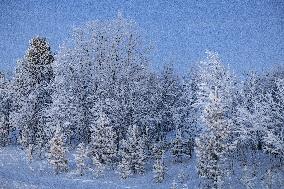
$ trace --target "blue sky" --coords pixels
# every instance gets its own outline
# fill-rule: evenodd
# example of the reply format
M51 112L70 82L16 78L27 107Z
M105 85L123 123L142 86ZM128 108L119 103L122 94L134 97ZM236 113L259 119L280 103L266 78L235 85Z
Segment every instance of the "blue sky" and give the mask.
M171 62L181 71L185 70L193 63L203 58L206 49L217 51L225 64L229 64L238 73L242 73L249 69L264 70L268 68L273 64L284 64L284 1L267 1L254 0L227 1L219 0L213 1L175 0L167 1L143 0L139 1L87 0L83 1L77 0L0 0L0 70L13 70L17 59L23 56L28 46L28 41L35 35L45 36L49 39L52 49L56 52L60 44L69 37L74 27L82 25L88 21L98 19L113 19L119 10L123 12L125 17L135 20L139 26L154 45L153 60L158 65Z

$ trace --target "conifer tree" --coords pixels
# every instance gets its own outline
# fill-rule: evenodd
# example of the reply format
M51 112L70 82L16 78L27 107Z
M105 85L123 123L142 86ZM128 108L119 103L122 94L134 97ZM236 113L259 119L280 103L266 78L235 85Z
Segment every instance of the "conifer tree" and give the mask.
M183 142L181 134L181 130L179 128L176 132L176 136L172 143L173 143L172 150L172 154L174 157L174 161L177 162L182 162L183 155L184 151L183 147Z
M131 161L131 160L128 153L126 148L122 148L124 149L120 151L121 159L121 160L118 165L118 172L121 178L124 179L128 178L131 174L132 176ZM124 141L122 141L122 145L124 146L126 142Z
M11 130L10 117L10 116L12 109L11 89L10 82L6 80L4 74L3 75L0 71L0 146L4 147L4 146L8 145L9 141L9 135Z
M232 92L234 87L231 74L222 65L216 53L208 52L207 60L201 64L204 68L200 67L201 79L199 84L199 105L201 110L200 114L205 127L200 135L196 140L197 167L199 175L204 179L206 186L213 188L220 188L222 184L226 170L225 171L224 163L229 152L230 152L232 140L232 104L234 96Z
M154 143L151 152L152 150L152 156L156 161L156 159L160 159L161 155L162 156L164 149L163 151L163 146L162 145L158 143Z
M13 86L16 101L16 110L12 116L14 125L21 130L21 135L25 137L23 147L28 147L29 143L34 145L34 150L33 155L41 156L43 146L47 141L45 130L47 127L47 117L46 111L51 103L51 91L49 86L53 80L53 76L52 63L54 59L53 54L47 41L45 38L35 37L30 42L29 48L24 58L17 62L17 66Z
M154 178L156 182L160 183L164 180L166 171L166 167L164 163L164 152L162 152L162 155L157 155L160 156L156 159L154 164L153 167Z
M122 160L119 165L119 169L123 178L128 176L132 173L136 174L137 173L141 174L144 173L145 169L146 158L145 151L145 147L144 143L143 138L140 134L139 136L139 131L138 126L134 125L130 127L129 127L126 140L123 142L121 152L120 151Z
M128 150L129 154L131 158L130 160L131 162L131 167L134 173L144 173L146 157L145 152L145 145L143 139L143 138L140 133L139 135L139 130L137 126L135 125L129 128L126 143L126 147Z
M284 109L284 79L275 79L274 84L276 87L272 91L265 95L265 99L262 101L261 106L262 113L260 118L262 121L262 129L264 146L263 150L271 154L276 155L280 157L284 155L284 113L283 115Z
M116 134L113 129L111 124L110 121L105 113L101 110L99 114L99 117L94 126L92 132L92 146L93 154L97 156L98 156L98 160L103 164L107 164L109 165L115 161L117 154L116 156L117 151L116 146Z
M252 148L254 149L256 148L261 149L263 144L263 136L264 132L263 128L264 122L267 116L264 115L265 111L263 108L263 101L265 98L261 94L261 90L259 86L260 79L255 72L251 72L247 77L244 83L243 89L241 94L242 102L238 108L238 121L240 126L238 130L241 130L242 136L245 140L244 142Z
M82 176L83 176L86 168L86 164L85 162L87 157L87 153L86 149L84 145L84 143L80 143L77 148L76 154L75 155L75 159L78 173Z
M94 165L95 165L95 169L94 172L96 177L98 177L102 176L105 170L106 166L106 165L103 164L100 159L99 155L96 154L92 156L92 160Z
M161 136L160 140L164 140L165 134L169 131L173 130L176 128L175 117L175 112L173 111L176 107L177 106L180 99L181 94L181 90L179 79L177 75L174 70L173 65L168 64L164 66L160 80L160 87L159 85L161 95L160 96L160 100L158 105L160 110L159 114L161 117L161 122L159 126L160 127L158 131L159 132Z
M186 76L182 81L183 86L182 84L181 96L179 101L177 110L177 114L179 114L178 118L180 119L179 124L177 124L178 128L182 131L181 133L183 141L183 148L184 154L191 158L194 147L195 139L198 134L200 129L200 125L198 124L198 120L197 107L194 106L197 100L196 93L196 84L194 80L194 73L195 72L191 71L189 76Z
M224 108L223 103L222 105L221 99L214 95L211 98L211 103L205 109L204 117L207 127L208 131L202 134L197 140L197 147L198 165L199 175L207 179L211 182L212 180L212 188L218 188L221 186L223 177L225 173L224 166L224 162L228 153L230 149L230 143L231 121L225 117Z
M54 167L55 173L57 174L61 172L67 171L68 167L68 162L66 158L66 151L64 145L63 139L63 135L60 129L61 128L57 128L53 138L51 139L50 144L50 148L48 156L48 160L50 164Z

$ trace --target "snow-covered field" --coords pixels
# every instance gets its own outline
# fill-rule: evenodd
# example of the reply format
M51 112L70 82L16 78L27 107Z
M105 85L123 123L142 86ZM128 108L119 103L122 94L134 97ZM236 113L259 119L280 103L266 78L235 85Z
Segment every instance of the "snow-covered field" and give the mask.
M141 188L146 189L155 188L159 189L170 188L174 179L178 182L178 173L183 170L190 174L187 179L188 183L190 183L190 188L197 188L198 180L195 180L196 176L196 171L191 162L186 162L182 164L174 164L174 166L168 167L167 175L165 180L162 184L158 184L153 180L153 176L150 164L144 176L136 175L125 180L121 179L115 171L107 171L107 175L97 178L90 172L83 176L77 175L75 171L75 165L73 156L71 154L70 168L68 172L63 174L55 175L52 169L46 160L33 162L29 164L26 158L24 151L16 147L8 147L6 148L0 149L0 189L12 189L16 188L21 189L62 189L92 188L101 189L113 189L136 188Z
M74 158L72 154L68 154L70 160L69 164L70 168L67 173L56 175L46 160L39 161L35 161L29 164L26 158L25 152L17 147L8 147L0 149L0 188L3 189L77 189L85 188L95 189L122 189L126 188L149 189L170 189L174 180L178 184L178 188L183 188L185 183L189 189L200 188L196 170L194 163L195 161L195 157L184 163L171 163L170 158L166 159L168 165L166 179L161 183L155 183L151 169L151 165L147 166L146 174L142 175L135 175L125 180L120 178L118 174L114 171L107 171L105 175L97 179L91 171L87 171L86 175L80 177L76 172ZM241 181L242 175L241 167L235 166L235 176L226 181L223 188L233 188L240 189L245 188ZM252 179L252 188L265 188L263 184L264 180L263 166L256 171L257 176ZM272 188L279 189L284 188L284 170L280 171L274 179ZM184 182L180 176L181 171L185 173L183 178Z

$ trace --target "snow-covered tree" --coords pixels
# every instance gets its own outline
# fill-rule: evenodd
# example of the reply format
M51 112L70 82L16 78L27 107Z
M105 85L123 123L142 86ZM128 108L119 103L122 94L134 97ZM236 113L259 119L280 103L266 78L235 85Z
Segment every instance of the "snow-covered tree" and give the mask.
M197 94L193 94L194 98L194 107L196 107L200 117L204 113L204 109L207 107L211 100L209 96L216 92L218 97L222 97L224 102L224 106L228 116L232 116L232 113L234 106L232 106L233 102L234 104L235 96L234 92L236 88L236 83L234 75L231 73L230 69L225 67L222 63L217 53L209 51L206 51L207 56L205 60L198 62L195 69L194 73L195 77L194 80L196 80L192 83L194 90L193 92ZM203 122L202 118L200 122Z
M208 52L207 60L201 64L204 68L200 67L201 79L199 85L199 103L201 111L201 115L204 125L204 130L196 141L197 165L199 175L205 179L205 185L214 188L219 188L222 184L222 179L226 172L224 161L226 160L226 156L231 148L230 144L232 143L232 105L233 87L231 75L223 66L220 61L217 54Z
M146 158L145 151L145 147L143 139L139 133L139 128L135 125L129 127L126 138L122 145L123 145L120 154L121 152L121 157L122 159L119 165L119 169L124 179L124 175L129 175L129 171L134 174L138 173L140 174L144 173L145 169Z
M93 126L92 133L91 145L92 151L92 155L98 156L98 161L99 161L103 164L107 164L109 165L115 161L117 157L117 147L115 141L116 143L117 138L109 119L108 118L106 114L101 110L100 112L99 110L99 116L97 120L95 125Z
M205 108L204 117L206 125L208 130L199 137L197 141L197 149L198 165L199 175L211 181L213 185L211 187L215 188L219 188L221 186L223 177L226 172L226 168L224 162L226 161L226 157L231 149L230 142L231 144L231 131L232 123L230 119L226 118L224 110L225 109L221 99L216 96L211 96L211 103Z
M245 80L243 89L241 95L241 102L238 108L238 119L240 127L239 126L240 139L245 145L253 149L261 149L271 154L276 155L280 157L283 155L283 119L283 100L283 74L281 77L281 67L277 72L273 71L272 73L268 72L267 74L263 75L258 75L254 72L250 73Z
M84 147L84 143L80 143L77 148L76 154L75 155L75 159L78 173L82 176L84 173L86 169L86 161L85 163L87 156L87 151L85 145Z
M112 126L118 137L116 144L118 148L127 131L129 125L136 124L145 128L149 120L149 111L146 100L147 91L145 86L149 83L149 70L148 65L147 50L144 46L138 30L134 22L124 18L120 13L117 18L111 20L91 22L84 26L76 29L69 47L64 49L59 52L55 65L55 83L54 87L56 91L53 96L53 100L57 102L53 104L53 115L59 117L53 121L53 125L59 125L55 122L62 122L62 126L68 119L72 137L81 142L89 143L91 140L91 128L95 118L93 108L102 101L103 111L108 115Z
M122 150L124 151L122 151L120 152L121 158L121 160L118 165L118 172L121 178L125 179L129 177L131 175L132 175L131 161L127 152L127 151ZM122 145L123 145L127 142L123 141L122 140Z
M259 87L259 79L255 72L251 72L247 77L244 83L243 89L240 94L241 96L241 102L238 106L238 123L240 132L241 142L248 146L252 148L256 148L261 149L263 144L263 140L264 128L263 126L267 117L265 112L268 111L263 108L263 103L264 97L260 88Z
M68 161L66 158L66 150L64 146L63 137L63 135L61 129L58 127L53 137L50 141L50 147L49 151L48 158L49 163L53 166L56 174L61 173L59 172L67 171L68 167Z
M216 143L217 138L211 135L201 135L203 136L197 138L196 143L197 147L196 151L197 159L197 165L198 173L201 178L203 178L203 183L204 187L213 188L218 188L222 181L223 172L222 172L219 161L221 161L220 156L217 152L218 148L221 148L219 147L217 141Z
M79 54L76 50L63 46L60 51L58 55L56 56L56 60L53 65L54 73L55 76L53 86L54 92L52 96L53 102L52 106L50 107L49 116L50 117L49 124L51 129L49 133L53 134L52 133L54 129L60 124L62 128L67 141L64 141L69 144L76 145L81 142L88 143L90 139L90 116L92 115L91 110L91 105L94 103L88 102L92 100L91 96L88 92L88 97L84 96L84 99L82 96L84 93L84 89L81 88L83 87L87 88L81 82L82 76L87 74L80 70L79 64L85 64L85 62L81 62L76 58L80 58L81 54ZM91 84L87 89L91 90L92 86ZM86 97L88 100L87 102Z
M179 128L176 132L176 136L172 142L172 154L174 157L174 161L177 162L182 162L184 154L184 145L182 137L182 134L180 129Z
M128 149L131 154L132 158L131 159L132 165L132 169L134 173L138 173L140 174L144 173L145 169L146 158L145 151L145 144L143 139L145 139L140 135L139 137L139 131L137 126L136 128L135 124L131 129L130 133L128 130L128 132L127 145L131 148L128 148Z
M156 182L160 183L164 180L166 172L166 166L164 162L164 152L162 152L162 154L156 159L154 164L153 167L154 178Z
M106 165L101 162L99 155L95 154L93 154L91 158L92 158L93 165L95 166L94 173L96 177L99 177L103 175L106 168Z
M156 143L154 143L152 148L151 150L151 154L154 160L155 159L160 159L163 153L163 151L165 151L163 148L162 144Z
M161 134L161 139L159 140L164 140L165 134L169 131L173 130L178 126L176 122L177 121L180 121L180 118L177 120L175 118L177 112L173 111L177 109L178 101L180 100L181 92L180 80L174 70L173 65L167 64L166 63L163 70L161 75L159 84L160 84L159 88L160 96L158 107L160 111L159 114L161 118L161 122L160 122L158 127L159 131L156 131Z
M264 150L272 154L277 155L280 157L284 155L284 113L283 115L284 109L284 79L277 79L275 82L276 88L272 91L270 93L266 94L266 98L261 105L262 105L263 114L262 115L262 119L264 123L263 127L263 131L264 135L263 138L264 146Z
M198 134L199 134L200 130L200 125L198 121L199 120L198 109L198 108L194 106L196 104L197 100L196 81L194 80L195 76L194 74L194 70L192 69L190 73L190 74L183 78L182 83L182 89L181 96L176 109L176 114L179 119L177 126L177 128L181 130L181 136L183 140L183 148L184 154L190 157L191 157L195 144L195 139Z
M10 82L6 80L4 74L3 75L0 71L0 146L4 147L5 146L9 143L9 135L11 131L10 116L12 109L11 89Z
M22 144L26 148L29 144L33 144L35 148L33 148L37 155L42 155L42 149L47 140L45 130L47 126L46 121L48 117L46 111L51 103L51 92L49 88L50 83L53 81L53 71L51 65L54 59L53 54L50 49L50 47L46 39L41 37L35 37L30 41L30 45L24 58L18 61L14 81L13 80L14 98L17 100L15 104L16 110L11 117L14 119L12 121L15 126L21 130L21 134L25 137Z

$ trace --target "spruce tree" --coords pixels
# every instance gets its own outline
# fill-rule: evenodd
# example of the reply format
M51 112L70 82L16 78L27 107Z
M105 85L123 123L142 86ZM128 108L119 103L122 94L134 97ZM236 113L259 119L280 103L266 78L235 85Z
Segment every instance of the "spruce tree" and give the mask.
M265 95L265 98L261 104L261 111L262 109L261 119L263 124L262 127L263 134L264 150L272 155L275 155L279 157L283 157L284 153L284 126L283 128L284 122L284 113L283 115L284 109L284 79L275 79L274 82L275 87L272 91Z
M197 167L199 175L205 180L204 184L210 188L220 188L222 184L226 171L225 164L226 159L232 147L231 144L233 139L232 136L232 124L233 117L232 108L234 95L233 93L234 85L232 76L228 70L222 65L216 53L209 52L206 61L200 63L200 80L198 86L198 105L200 109L200 115L204 125L203 131L196 140Z
M68 162L66 158L66 149L65 149L63 140L63 136L62 132L60 128L57 128L57 129L53 137L50 142L50 147L49 151L48 158L49 163L53 166L56 174L67 171L68 167Z
M131 127L130 127L128 131L126 143L126 146L125 146L130 156L131 168L134 174L135 173L140 173L140 174L144 173L145 169L146 158L145 151L145 144L137 126L135 125Z
M46 133L47 125L47 118L48 116L46 112L51 102L51 91L49 87L53 80L52 62L54 61L53 53L51 52L50 47L46 39L41 37L35 37L30 41L30 45L25 56L22 60L18 61L13 86L16 102L15 104L16 108L12 120L15 126L21 130L21 136L25 138L22 143L23 147L28 147L29 143L34 145L34 150L33 155L40 156L42 155L42 150L47 141Z
M94 172L96 177L99 177L103 175L106 167L107 166L103 164L100 159L99 155L95 154L92 156L93 165L94 163L95 168Z
M263 129L264 121L266 118L265 113L265 109L263 109L263 105L264 96L261 95L261 90L259 85L260 79L255 72L250 72L244 82L243 89L241 95L242 101L238 108L238 119L242 136L245 140L246 145L250 146L250 148L254 149L256 148L261 149L263 145L263 139L264 131Z
M116 139L116 134L113 129L109 119L108 118L106 114L101 111L100 111L98 120L96 122L92 130L92 141L91 145L93 155L98 156L98 161L99 161L103 164L109 165L113 163L116 159L117 154L116 143L117 137Z
M145 145L143 139L143 137L139 134L139 130L137 126L133 125L134 126L129 127L126 140L124 140L120 153L122 158L119 167L120 172L123 178L125 178L131 174L132 173L136 174L140 174L144 173L145 169L146 158L145 151Z
M83 176L86 169L86 162L85 162L87 157L87 153L86 148L85 149L84 143L80 143L77 148L75 156L76 165L78 173L82 176Z
M127 148L122 147L124 148L123 149L119 151L121 152L120 153L121 159L118 165L118 172L121 178L124 179L128 178L131 174L132 176L131 162L131 158L128 153ZM123 146L127 144L126 143L125 141L122 141L122 144Z
M174 68L172 64L168 64L163 67L162 75L160 79L159 86L160 97L158 107L160 111L159 114L161 121L159 125L158 126L158 132L160 136L160 140L164 140L165 136L166 133L175 129L177 126L175 121L177 121L175 118L175 112L173 111L176 107L177 106L180 99L181 94L181 90L180 81L177 75L174 70Z
M11 131L10 116L12 109L11 89L10 82L7 80L5 78L4 73L3 75L0 71L0 146L2 146L3 147L8 145L9 141L9 136Z
M210 96L211 102L205 109L204 116L205 122L207 126L208 131L203 133L197 140L197 149L198 165L199 175L204 178L209 180L212 184L212 188L218 188L221 186L223 177L225 175L224 164L227 155L230 149L230 144L231 121L225 117L224 109L224 105L220 99L215 95Z
M174 157L174 161L177 162L182 162L184 153L183 142L181 131L179 128L176 132L176 136L172 143L172 154Z
M166 167L164 161L164 152L162 152L162 155L158 154L158 158L156 159L154 164L153 167L154 178L156 182L160 183L164 180L166 172Z

